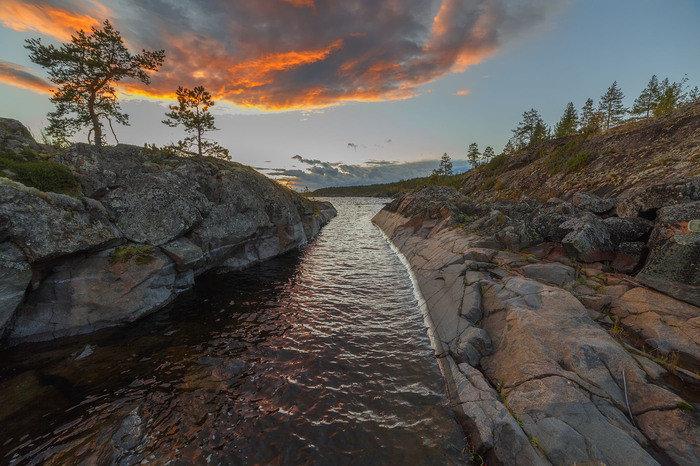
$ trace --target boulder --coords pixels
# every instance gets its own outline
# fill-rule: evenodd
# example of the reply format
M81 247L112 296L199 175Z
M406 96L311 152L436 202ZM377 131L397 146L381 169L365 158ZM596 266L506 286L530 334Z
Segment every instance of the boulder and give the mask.
M624 242L629 242L644 241L654 226L653 221L638 217L632 218L610 217L602 220L606 227L614 244L618 244Z
M604 199L589 193L582 192L574 193L573 201L573 205L581 209L600 215L610 212L615 208L617 201L616 199Z
M132 257L115 263L113 252L108 250L83 258L75 258L58 265L41 282L37 290L30 294L27 302L16 311L14 324L8 337L12 342L48 340L63 336L87 333L101 328L135 320L168 304L177 294L191 286L193 278L192 273L178 276L172 261L160 251L154 249L151 257L140 261Z
M6 326L17 308L23 300L25 292L32 278L32 273L29 264L21 250L16 246L9 242L4 242L0 244L0 336L2 336Z
M56 159L69 166L78 175L84 190L88 196L98 199L105 207L116 225L129 241L155 245L164 244L182 235L201 222L212 205L202 191L194 175L197 166L186 159L170 167L149 163L138 147L122 145L100 148L84 144L76 144L66 153ZM187 170L193 170L188 176Z
M67 195L42 192L0 177L0 237L9 238L24 251L30 263L49 260L82 252L101 249L122 241L120 232L106 217L105 212L93 203L85 202Z
M619 217L636 217L640 216L652 219L656 216L658 209L671 204L700 200L700 176L697 176L683 183L671 183L661 184L629 190L618 202L616 208L616 212Z
M576 271L571 267L556 263L538 263L524 266L520 269L524 276L543 282L556 285L561 286L572 281L576 278Z
M700 263L698 259L700 255L700 233L674 235L662 244L651 251L648 259L644 267L636 277L639 282L664 293L696 306L700 306Z
M673 236L691 233L690 226L691 222L700 220L700 201L669 205L659 209L656 221L648 243L650 250L654 251L666 241Z
M566 221L560 227L568 232L566 236L562 239L562 244L567 254L583 262L596 262L604 260L610 260L613 255L613 251L614 247L605 223L593 214L587 213L579 217Z

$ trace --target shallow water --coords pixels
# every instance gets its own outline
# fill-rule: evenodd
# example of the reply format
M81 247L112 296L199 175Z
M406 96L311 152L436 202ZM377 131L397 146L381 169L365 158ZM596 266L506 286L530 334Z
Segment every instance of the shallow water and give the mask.
M307 248L239 273L209 274L199 278L196 287L167 309L128 326L52 343L27 345L0 352L0 462L103 463L134 464L145 460L158 463L291 464L449 464L466 462L464 437L447 404L444 387L406 269L370 219L384 204L379 199L333 199L339 214Z

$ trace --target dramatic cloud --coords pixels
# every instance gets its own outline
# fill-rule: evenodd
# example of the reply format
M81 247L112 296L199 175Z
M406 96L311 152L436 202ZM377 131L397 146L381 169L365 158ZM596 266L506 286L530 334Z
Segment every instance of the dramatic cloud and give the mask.
M302 189L306 187L313 189L330 186L350 186L392 182L411 178L427 176L439 165L439 160L427 160L412 162L400 162L371 160L361 165L325 162L317 159L307 159L297 154L292 158L309 166L304 169L281 169L257 168L262 172L296 189ZM466 171L470 166L466 160L453 160L455 174Z
M66 40L77 30L99 25L100 21L94 17L77 11L81 6L65 2L67 7L56 6L43 2L31 2L16 0L3 0L0 4L0 23L9 28L19 31L37 31L43 34L62 40ZM88 8L96 15L104 16L110 12L107 8L96 2L90 2Z
M35 92L49 94L50 92L51 85L43 79L31 73L28 68L15 64L3 61L0 60L0 82L35 91Z
M170 99L176 86L205 84L217 98L242 106L271 110L317 108L352 101L377 101L409 98L417 94L419 86L433 81L449 73L462 71L497 51L499 46L519 32L537 27L555 5L567 0L395 0L388 1L360 0L349 2L344 0L116 0L109 2L109 8L93 0L38 0L30 2L4 0L0 9L0 23L20 31L33 30L65 41L70 30L93 25L107 17L115 23L133 48L166 49L167 57L163 70L155 76L151 87L125 83L121 90L140 96Z

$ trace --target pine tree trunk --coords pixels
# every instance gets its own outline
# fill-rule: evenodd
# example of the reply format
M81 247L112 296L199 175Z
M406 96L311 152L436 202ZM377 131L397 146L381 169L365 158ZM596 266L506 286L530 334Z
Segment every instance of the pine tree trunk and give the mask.
M92 122L95 139L95 145L101 148L102 144L102 134L98 116L97 115L94 110L94 105L95 95L93 94L88 101L88 109L90 117Z
M198 142L198 155L200 160L203 159L202 149L202 145L201 136L202 132L201 128L198 128L198 134L197 138Z

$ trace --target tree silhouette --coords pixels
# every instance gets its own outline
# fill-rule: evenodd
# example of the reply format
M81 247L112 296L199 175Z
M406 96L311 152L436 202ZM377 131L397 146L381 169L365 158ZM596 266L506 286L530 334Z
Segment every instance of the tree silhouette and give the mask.
M578 121L578 116L575 108L573 102L569 102L565 108L564 112L560 120L557 124L555 130L555 137L559 138L575 134L577 129Z
M651 113L658 104L660 88L657 76L653 75L650 79L646 87L642 91L639 96L635 99L632 110L632 113L636 115L642 115L645 117L649 117Z
M476 168L478 166L480 158L481 158L481 154L478 148L478 143L474 142L469 145L467 153L467 158L471 163L473 168Z
M143 50L138 54L133 54L127 49L119 32L106 20L101 28L92 27L89 34L82 30L71 36L71 40L57 47L53 45L43 45L40 39L27 39L25 47L30 51L29 60L47 69L50 80L56 87L52 92L51 102L56 104L56 109L48 114L49 125L45 133L52 139L62 143L82 128L89 126L88 141L93 134L95 146L100 146L104 143L102 119L106 119L116 139L112 126L112 119L121 124L128 125L128 115L121 112L114 85L127 77L147 84L151 83L148 71L156 71L162 65L165 55L164 50L154 51Z
M606 130L615 125L623 121L623 118L627 111L623 104L624 95L618 86L615 80L602 97L599 103L599 111L601 112L603 120L603 124Z
M196 154L200 159L205 156L213 156L221 158L229 158L228 150L215 143L204 138L204 134L218 129L214 126L214 116L209 112L209 108L215 105L209 92L201 85L190 89L179 86L176 92L179 105L170 105L170 112L166 113L167 119L162 122L171 127L184 126L186 133L191 135L178 142L178 149L192 154L191 147L196 147Z
M441 158L440 163L438 168L433 170L432 175L437 176L444 177L453 175L453 165L450 156L445 152Z

